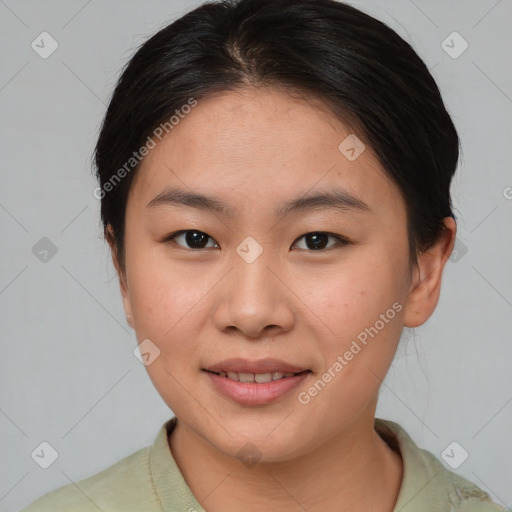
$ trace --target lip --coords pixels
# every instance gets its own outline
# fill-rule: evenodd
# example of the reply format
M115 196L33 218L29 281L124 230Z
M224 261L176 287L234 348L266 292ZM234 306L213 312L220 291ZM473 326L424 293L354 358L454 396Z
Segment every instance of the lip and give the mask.
M264 405L274 402L288 394L302 383L311 374L310 370L291 377L284 378L266 383L247 383L234 381L207 370L203 370L216 390L229 398L235 402L242 405Z
M251 373L258 374L271 372L298 373L309 369L287 363L281 360L269 358L257 360L250 360L242 358L230 358L203 369L211 372L220 373L221 371L241 373Z

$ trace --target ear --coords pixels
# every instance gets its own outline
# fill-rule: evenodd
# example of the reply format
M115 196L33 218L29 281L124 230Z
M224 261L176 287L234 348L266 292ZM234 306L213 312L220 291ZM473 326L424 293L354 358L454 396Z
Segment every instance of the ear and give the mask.
M454 246L456 234L456 225L455 220L451 217L447 217L443 220L445 228L438 240L433 246L418 256L418 263L413 272L413 276L409 293L405 307L404 326L409 327L416 327L423 324L433 313L438 303L440 293L443 269L452 252Z
M108 224L105 230L105 237L110 247L113 262L119 281L123 304L128 324L133 328L132 313L125 273L123 271L119 260L119 256L115 242L114 234L112 226Z

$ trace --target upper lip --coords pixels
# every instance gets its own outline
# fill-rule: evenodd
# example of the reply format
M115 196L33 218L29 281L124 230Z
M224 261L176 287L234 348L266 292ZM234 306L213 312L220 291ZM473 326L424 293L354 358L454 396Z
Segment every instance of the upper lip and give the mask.
M229 372L258 374L271 372L298 373L309 369L306 368L290 364L280 360L269 358L257 360L250 360L242 358L231 358L207 367L203 369L213 372L218 373L222 371Z

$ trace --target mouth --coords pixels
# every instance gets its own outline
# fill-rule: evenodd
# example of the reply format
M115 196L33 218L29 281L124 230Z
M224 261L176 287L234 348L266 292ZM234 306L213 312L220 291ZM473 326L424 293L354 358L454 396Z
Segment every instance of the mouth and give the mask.
M261 373L235 372L231 371L223 371L217 372L209 370L202 370L211 373L235 382L250 383L263 384L288 378L312 372L309 369L298 372L290 372L276 371Z
M283 368L283 364L278 365L271 363L275 368L262 368L260 363L260 368L243 368L247 371L233 371L241 368L233 367L227 369L222 363L213 369L202 369L208 381L218 393L240 405L247 406L260 406L267 405L291 395L293 391L305 382L313 372L309 369L305 370L291 367ZM260 373L250 373L249 369Z

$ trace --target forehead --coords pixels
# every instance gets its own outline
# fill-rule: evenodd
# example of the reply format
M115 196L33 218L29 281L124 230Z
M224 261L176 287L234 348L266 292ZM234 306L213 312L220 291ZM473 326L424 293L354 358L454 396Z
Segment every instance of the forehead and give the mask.
M400 202L400 193L383 169L368 144L356 146L356 158L349 159L343 151L347 145L359 144L360 138L335 116L320 99L293 97L285 91L273 88L249 88L236 91L225 91L201 99L145 157L132 185L134 200L148 202L165 188L171 185L224 198L236 208L254 209L273 202L284 202L289 198L341 186L348 192L375 206Z

